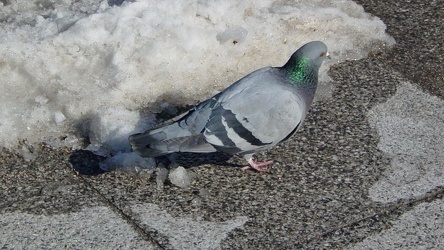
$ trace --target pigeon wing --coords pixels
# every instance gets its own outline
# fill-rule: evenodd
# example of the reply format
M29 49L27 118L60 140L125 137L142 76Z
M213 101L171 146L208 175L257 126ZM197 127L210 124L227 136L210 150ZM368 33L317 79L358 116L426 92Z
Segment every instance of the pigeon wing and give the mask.
M285 139L295 131L305 116L306 112L304 103L297 93L292 85L288 83L276 68L265 68L252 73L231 86L220 96L218 105L214 107L205 128L204 135L207 141L218 149L230 153L249 153L262 150L273 146Z

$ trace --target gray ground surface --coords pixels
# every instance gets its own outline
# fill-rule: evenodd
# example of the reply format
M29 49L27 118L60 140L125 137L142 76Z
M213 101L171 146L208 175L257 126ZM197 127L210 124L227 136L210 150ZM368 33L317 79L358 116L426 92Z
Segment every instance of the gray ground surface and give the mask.
M310 112L303 129L287 142L272 150L259 154L258 159L275 159L269 174L240 170L230 164L243 164L243 160L235 157L230 159L227 164L205 164L187 169L194 175L191 187L184 189L167 184L162 190L157 187L155 176L149 173L131 174L113 172L94 175L77 175L69 161L72 151L67 149L34 148L38 158L27 161L6 150L0 151L0 249L74 248L79 249L373 249L444 249L444 243L444 158L444 75L443 61L444 1L379 1L359 0L367 11L381 18L388 26L388 31L398 42L392 49L375 53L363 60L346 62L332 68L330 72L335 88L332 99L317 101Z

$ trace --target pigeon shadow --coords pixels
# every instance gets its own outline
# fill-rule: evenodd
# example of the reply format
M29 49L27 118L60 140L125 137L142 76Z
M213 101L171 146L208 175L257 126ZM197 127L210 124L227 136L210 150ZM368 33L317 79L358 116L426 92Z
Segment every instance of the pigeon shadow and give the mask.
M228 163L227 161L233 157L232 155L220 152L213 153L176 153L155 158L156 162L156 167L164 167L170 169L179 166L186 168L198 167L207 164L230 167L242 167L238 164ZM93 152L86 150L75 150L69 157L69 161L76 172L81 175L94 176L108 172L100 168L100 163L108 158L93 153Z
M228 160L232 158L233 155L221 152L215 152L213 153L176 153L163 157L159 157L155 160L162 162L166 158L171 162L169 167L176 167L173 165L177 164L185 168L199 167L199 166L208 164L221 166L236 167L241 167L237 164L229 163Z
M106 172L100 168L99 163L105 160L107 158L102 156L94 154L93 152L86 150L75 150L69 157L69 161L76 172L82 175L88 175L92 176L97 175L104 173Z

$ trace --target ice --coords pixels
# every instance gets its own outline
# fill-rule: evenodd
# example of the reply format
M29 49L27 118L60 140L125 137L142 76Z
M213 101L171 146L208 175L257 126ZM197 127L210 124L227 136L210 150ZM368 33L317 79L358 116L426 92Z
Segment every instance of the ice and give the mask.
M150 158L143 158L134 152L129 153L121 153L109 158L104 161L99 163L100 168L105 171L122 170L126 171L130 171L134 173L141 169L153 172L156 165L154 159Z
M66 118L63 113L59 111L55 111L54 116L54 121L58 124L63 122Z
M211 195L209 190L205 189L200 189L198 192L198 196L205 200L207 200Z
M157 189L159 190L163 190L165 181L167 180L169 172L166 168L162 167L157 167L156 170L156 179Z
M180 166L176 168L171 170L168 177L172 184L182 188L186 188L190 186L192 179L191 174L189 174L185 168Z
M204 189L200 189L197 193L197 195L191 202L192 205L198 207L202 205L204 201L208 200L211 195L209 190Z
M293 1L258 0L235 1L159 0L134 1L56 0L15 0L11 1L0 1L0 146L16 149L23 140L30 145L46 142L53 146L85 147L81 142L89 142L88 149L109 156L131 152L126 137L132 133L141 132L155 124L154 114L163 108L195 103L222 89L253 70L266 66L282 66L297 48L310 40L322 40L327 44L333 58L323 66L320 79L324 85L328 82L327 70L333 64L343 61L364 58L369 51L394 44L394 40L384 32L386 27L380 19L364 12L363 8L350 0L325 1L321 0Z
M248 31L245 29L239 26L234 26L220 33L216 36L217 40L222 43L229 41L229 40L235 43L241 42L248 35Z

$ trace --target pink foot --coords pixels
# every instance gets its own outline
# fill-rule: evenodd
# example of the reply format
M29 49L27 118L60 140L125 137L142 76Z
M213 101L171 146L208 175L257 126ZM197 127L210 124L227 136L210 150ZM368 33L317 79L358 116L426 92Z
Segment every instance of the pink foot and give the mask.
M249 165L246 166L241 168L243 170L254 169L260 172L268 172L268 169L262 167L269 165L273 163L273 161L258 162L255 160L251 158L252 159L248 160Z

